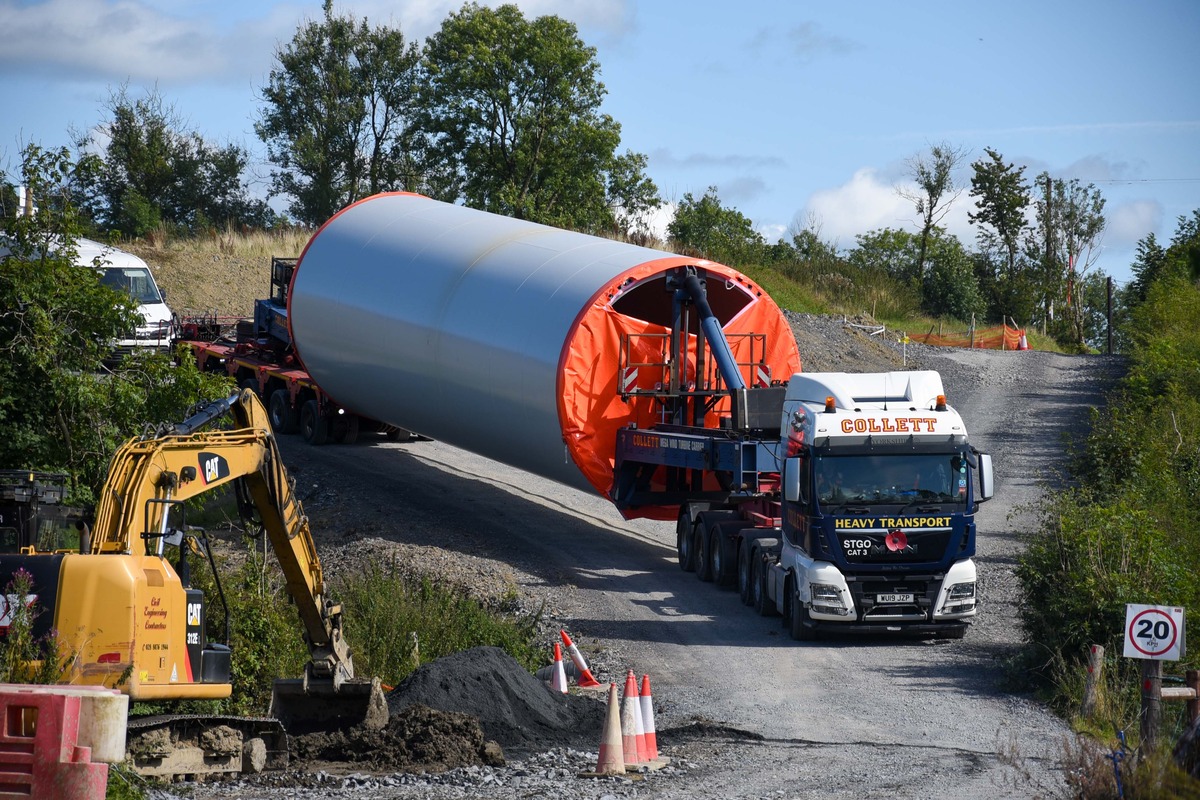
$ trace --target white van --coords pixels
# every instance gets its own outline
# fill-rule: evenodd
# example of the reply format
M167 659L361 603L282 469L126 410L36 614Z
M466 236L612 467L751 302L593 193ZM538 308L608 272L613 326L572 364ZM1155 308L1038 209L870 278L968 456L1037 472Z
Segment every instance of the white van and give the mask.
M92 267L99 264L101 282L113 289L127 294L139 303L138 310L143 322L137 329L117 342L115 355L122 356L140 348L148 348L162 352L169 351L172 335L173 315L146 262L136 255L89 239L81 238L76 241L77 265Z

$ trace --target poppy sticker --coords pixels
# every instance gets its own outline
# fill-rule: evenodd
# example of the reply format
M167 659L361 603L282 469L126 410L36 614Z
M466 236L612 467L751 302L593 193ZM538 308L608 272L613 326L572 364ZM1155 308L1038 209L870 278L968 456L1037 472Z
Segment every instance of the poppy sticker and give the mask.
M889 532L885 539L885 544L890 551L897 552L905 550L908 546L907 536L902 531L897 529Z

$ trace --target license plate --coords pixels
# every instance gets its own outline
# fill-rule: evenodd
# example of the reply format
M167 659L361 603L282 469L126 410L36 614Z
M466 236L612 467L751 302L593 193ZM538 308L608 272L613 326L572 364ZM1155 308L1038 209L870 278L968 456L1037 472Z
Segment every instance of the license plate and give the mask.
M914 600L914 593L892 593L890 594L879 594L876 598L877 603L882 604L897 604L912 603Z

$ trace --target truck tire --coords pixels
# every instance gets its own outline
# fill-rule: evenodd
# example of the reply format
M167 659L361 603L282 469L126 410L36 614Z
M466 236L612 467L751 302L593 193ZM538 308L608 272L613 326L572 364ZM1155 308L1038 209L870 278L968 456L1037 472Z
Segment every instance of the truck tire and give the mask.
M356 442L360 431L360 421L357 415L350 413L344 413L334 417L331 423L331 436L334 441L341 444L352 444Z
M750 563L751 567L751 581L753 589L753 607L760 616L768 617L777 615L777 610L769 595L767 588L767 582L769 578L769 566L766 554L756 544L751 551Z
M239 380L238 383L239 390L249 389L257 395L259 394L259 383L257 378L253 377L247 377Z
M732 588L736 582L736 539L728 532L732 528L741 528L740 521L732 526L727 523L719 523L710 527L709 541L708 545L710 565L710 572L714 583L721 588Z
M756 539L742 538L738 547L737 560L737 585L740 599L744 605L754 606L754 586L753 579L754 573L751 560Z
M292 403L287 389L276 389L270 396L268 407L269 418L273 429L277 434L295 434L299 429L299 415Z
M681 506L677 522L677 551L680 568L686 572L695 571L693 522L690 511L687 506Z
M323 445L328 441L329 433L329 422L321 416L318 401L314 398L306 401L303 405L300 412L300 433L309 444L316 446Z
M818 634L815 628L811 626L811 618L807 608L793 588L791 596L790 611L790 633L792 638L798 641L809 642L818 640Z
M696 576L702 581L710 583L713 579L709 547L711 540L709 526L702 515L694 528L693 540L694 544L693 550Z

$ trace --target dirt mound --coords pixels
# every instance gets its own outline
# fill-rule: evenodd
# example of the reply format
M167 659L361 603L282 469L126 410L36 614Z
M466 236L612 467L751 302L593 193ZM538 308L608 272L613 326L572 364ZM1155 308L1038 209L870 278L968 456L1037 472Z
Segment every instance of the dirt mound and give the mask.
M605 705L600 699L582 695L554 693L545 683L529 673L501 649L494 647L477 647L436 660L419 668L387 696L392 716L411 706L422 705L442 711L466 714L478 719L486 738L495 740L507 751L533 752L558 747L593 748L597 746L603 729Z
M497 743L485 741L479 721L465 714L443 712L416 704L390 717L384 729L372 730L360 727L346 731L307 734L291 738L290 757L299 764L328 763L343 763L378 771L439 772L463 766L483 764L497 766L503 764L503 755Z

